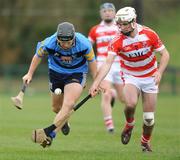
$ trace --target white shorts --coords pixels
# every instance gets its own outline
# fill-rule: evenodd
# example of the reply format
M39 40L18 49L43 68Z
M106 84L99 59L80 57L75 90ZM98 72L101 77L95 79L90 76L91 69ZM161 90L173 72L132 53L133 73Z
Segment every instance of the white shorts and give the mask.
M124 84L122 77L122 73L121 69L120 64L119 62L114 62L112 65L110 70L104 79L105 80L106 80L114 84ZM98 69L102 66L104 62L98 62L97 65Z
M125 84L132 84L136 86L139 90L144 92L147 93L158 93L159 89L158 90L158 85L155 85L154 77L148 77L142 78L133 76L126 74L122 75L124 76Z

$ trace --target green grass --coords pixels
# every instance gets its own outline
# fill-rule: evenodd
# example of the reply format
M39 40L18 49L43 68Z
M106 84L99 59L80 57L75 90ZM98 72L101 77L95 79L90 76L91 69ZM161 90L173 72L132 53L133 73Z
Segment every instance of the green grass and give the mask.
M39 94L35 93L33 96L26 95L24 102L24 109L20 111L13 107L10 101L10 95L0 95L0 141L0 160L79 160L180 160L180 118L179 97L167 96L160 96L159 98L156 116L156 124L152 141L153 153L147 154L141 152L139 144L140 141L142 121L142 114L141 103L139 103L136 114L136 126L133 132L132 138L129 144L125 146L120 143L120 133L123 127L124 122L123 107L116 102L113 112L116 129L115 134L109 135L105 130L102 119L102 114L99 106L100 100L99 96L87 102L84 106L73 115L70 121L71 125L71 134L67 136L63 136L61 133L58 135L50 148L46 149L41 148L38 144L34 144L30 139L31 133L33 129L47 126L52 122L54 115L51 111L50 104L50 97L46 94Z

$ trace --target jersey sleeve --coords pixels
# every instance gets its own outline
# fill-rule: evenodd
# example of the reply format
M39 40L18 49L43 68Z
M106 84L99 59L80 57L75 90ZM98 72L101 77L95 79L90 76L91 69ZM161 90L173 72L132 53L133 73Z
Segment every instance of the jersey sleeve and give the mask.
M96 30L97 26L95 26L91 28L89 34L88 35L88 39L93 43L95 43L96 39Z
M48 37L44 40L40 42L38 42L36 49L36 55L39 57L43 57L48 55L49 54L47 48L54 48L55 47L56 37L57 36L56 33L52 35L53 36Z
M47 49L46 51L45 41L41 41L43 42L38 42L36 49L36 53L35 54L39 57L43 57L47 55L48 55Z
M152 31L151 33L151 37L150 37L152 44L153 47L156 52L160 51L166 47L163 45L163 43L156 32Z
M95 60L95 56L92 45L89 40L88 38L81 34L78 34L79 38L79 41L82 48L82 50L86 51L83 53L85 58L86 58L87 61L92 62Z
M86 59L90 62L93 62L95 60L95 56L93 48L91 46L91 50L86 54L85 55Z
M119 54L121 49L121 45L119 37L116 37L109 43L108 48L108 54L117 55Z

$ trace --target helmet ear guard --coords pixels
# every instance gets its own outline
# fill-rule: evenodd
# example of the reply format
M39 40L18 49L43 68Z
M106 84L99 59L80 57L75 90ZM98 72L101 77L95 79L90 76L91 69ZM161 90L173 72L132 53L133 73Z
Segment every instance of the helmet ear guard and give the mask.
M132 23L133 22L135 21L133 20L131 23L131 26L134 30L135 28L135 27L134 23Z

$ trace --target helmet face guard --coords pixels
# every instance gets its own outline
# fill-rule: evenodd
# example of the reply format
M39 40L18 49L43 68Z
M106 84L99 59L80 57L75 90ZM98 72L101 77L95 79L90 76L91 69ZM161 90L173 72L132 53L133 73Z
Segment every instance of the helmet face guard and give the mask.
M134 18L133 20L129 22L127 20L126 22L120 21L116 21L116 24L120 26L121 25L127 25L132 23L133 21L134 23Z
M60 41L69 41L74 39L74 36L57 36L57 39Z

